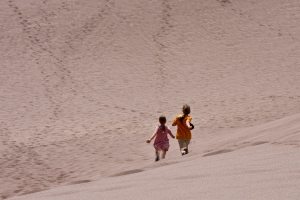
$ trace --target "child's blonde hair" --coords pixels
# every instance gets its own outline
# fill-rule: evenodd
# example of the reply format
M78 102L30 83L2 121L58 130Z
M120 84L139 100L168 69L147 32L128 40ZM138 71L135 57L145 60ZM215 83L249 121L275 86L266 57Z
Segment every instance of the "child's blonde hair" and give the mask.
M182 120L189 114L190 114L190 106L188 104L184 104L186 105L183 105L182 112L183 110L183 116L179 117L178 118L182 124Z
M164 133L165 129L166 117L163 115L162 114L159 118L159 121L162 126L163 130Z
M184 114L185 115L191 114L190 113L190 106L186 104L184 105L183 106L182 110Z

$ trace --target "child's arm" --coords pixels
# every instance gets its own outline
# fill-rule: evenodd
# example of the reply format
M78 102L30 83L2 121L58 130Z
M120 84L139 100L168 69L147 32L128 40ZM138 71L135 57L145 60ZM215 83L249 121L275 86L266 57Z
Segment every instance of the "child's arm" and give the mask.
M170 129L169 135L174 139L175 137L172 133Z
M192 126L190 126L190 123L187 119L186 124L189 129L192 129Z
M177 125L177 121L173 121L172 126L176 126Z
M152 139L156 136L157 132L157 130L156 130L153 135L152 135L150 139L147 140L147 143L150 143Z

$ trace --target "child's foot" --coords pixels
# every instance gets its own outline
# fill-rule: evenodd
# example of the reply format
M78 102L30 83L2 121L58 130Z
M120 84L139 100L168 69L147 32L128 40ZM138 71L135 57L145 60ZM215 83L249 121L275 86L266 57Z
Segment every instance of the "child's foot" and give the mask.
M159 155L157 152L156 157L156 161L155 159L156 162L160 160Z
M156 162L159 161L159 156L157 154L156 158L155 162L156 160Z
M188 154L185 152L186 151L182 152L182 156Z

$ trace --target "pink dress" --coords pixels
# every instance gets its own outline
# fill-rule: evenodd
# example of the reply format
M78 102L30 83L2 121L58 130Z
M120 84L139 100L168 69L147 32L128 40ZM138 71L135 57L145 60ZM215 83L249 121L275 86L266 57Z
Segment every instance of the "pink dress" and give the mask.
M153 145L156 150L164 150L168 151L169 147L169 140L167 136L171 131L169 128L170 127L165 126L165 131L163 131L163 127L161 126L157 126L156 128L157 134Z

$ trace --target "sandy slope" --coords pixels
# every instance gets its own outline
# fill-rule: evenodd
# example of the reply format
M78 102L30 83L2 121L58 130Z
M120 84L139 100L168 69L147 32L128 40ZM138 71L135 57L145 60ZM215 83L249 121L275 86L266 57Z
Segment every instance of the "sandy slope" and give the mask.
M300 122L299 124L300 115L298 115L263 125L238 131L226 137L215 137L219 139L227 140L227 145L231 148L218 150L218 148L224 148L220 141L214 143L215 151L213 152L202 154L200 148L193 146L193 153L179 159L178 157L161 161L150 166L133 170L126 175L120 174L109 178L105 178L98 181L67 186L57 188L43 192L18 197L11 199L28 200L42 199L47 200L86 199L180 199L184 198L195 199L268 199L272 200L277 199L298 199L300 194L300 173L299 169L300 163L299 159L300 153L299 149L300 145ZM285 138L281 137L285 134Z
M38 1L30 0L24 1L6 0L0 2L0 103L0 199L30 193L63 185L98 180L116 174L126 174L128 170L145 169L161 165L153 163L153 147L144 143L157 125L159 115L164 114L170 122L180 112L182 104L187 103L192 107L193 122L196 127L191 148L192 153L199 156L234 151L241 148L264 142L299 146L299 130L296 124L300 110L300 79L299 60L300 4L297 0L251 1L148 1L144 0L104 1L89 0L85 1ZM176 141L172 140L167 162L181 162ZM277 131L275 137L270 129ZM270 145L263 145L258 148L266 148ZM272 121L283 118L283 122ZM292 125L294 132L289 132Z
M277 199L298 199L300 194L299 189L299 170L295 170L299 167L299 162L293 162L299 158L299 149L283 146L272 147L268 145L264 145L257 147L253 147L245 149L229 154L217 156L213 158L199 158L177 164L164 166L153 170L131 175L115 178L107 178L92 183L61 187L43 192L11 199L28 200L36 200L43 199L47 200L88 199L175 199L187 198L192 199L218 199L222 200L239 199L266 199L270 200ZM192 171L194 173L187 173L181 169ZM285 163L291 163L289 166Z

